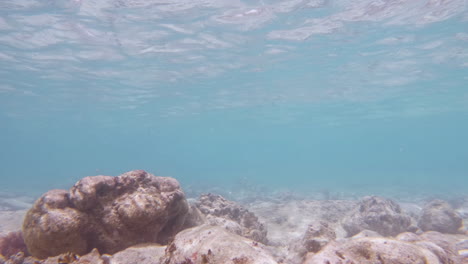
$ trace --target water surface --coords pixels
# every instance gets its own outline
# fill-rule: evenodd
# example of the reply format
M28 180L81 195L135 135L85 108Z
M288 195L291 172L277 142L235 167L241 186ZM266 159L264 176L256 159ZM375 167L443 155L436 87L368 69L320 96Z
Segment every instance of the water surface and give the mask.
M102 0L3 0L0 4L0 165L1 189L40 193L51 188L67 188L83 176L100 174L115 175L134 169L144 169L158 175L177 177L184 186L213 186L243 188L261 186L267 189L314 190L367 190L371 193L392 192L466 193L468 170L468 15L466 0L399 1L277 0L264 1L180 0L176 1Z

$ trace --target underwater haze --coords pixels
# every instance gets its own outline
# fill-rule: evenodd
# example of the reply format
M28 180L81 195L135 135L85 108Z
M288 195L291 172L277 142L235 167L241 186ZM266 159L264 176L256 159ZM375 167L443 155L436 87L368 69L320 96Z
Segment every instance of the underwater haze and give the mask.
M315 190L379 193L403 192L412 193L468 193L468 1L464 0L282 0L173 0L0 0L0 191L11 191L41 193L52 188L67 188L85 175L116 175L135 169L143 169L153 174L178 178L184 188L238 188L303 192Z

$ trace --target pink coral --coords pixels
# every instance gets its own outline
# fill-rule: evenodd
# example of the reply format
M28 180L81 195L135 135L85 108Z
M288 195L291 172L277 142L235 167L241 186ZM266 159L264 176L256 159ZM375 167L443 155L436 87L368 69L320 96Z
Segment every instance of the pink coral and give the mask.
M26 254L24 255L28 255L27 249L23 239L23 236L21 231L18 231L14 232L10 232L6 235L0 236L0 254L4 256L7 260L10 256L14 255L19 252L22 252Z

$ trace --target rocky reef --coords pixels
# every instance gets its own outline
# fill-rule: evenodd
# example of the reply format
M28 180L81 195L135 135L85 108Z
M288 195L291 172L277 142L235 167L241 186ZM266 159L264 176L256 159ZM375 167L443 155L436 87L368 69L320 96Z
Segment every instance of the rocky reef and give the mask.
M219 195L211 194L203 194L198 198L197 206L202 213L206 215L208 223L214 225L223 226L227 229L237 234L256 241L266 244L268 243L267 238L267 231L263 224L259 222L257 216L245 208L234 202L226 200L225 198Z
M459 211L465 212L463 203L457 211L444 201L434 200L424 205L413 204L401 206L396 201L376 196L367 196L358 201L332 200L273 199L240 204L215 194L203 194L197 199L187 199L176 179L165 177L158 177L144 171L138 170L125 173L117 177L105 176L84 177L69 190L51 190L38 198L24 217L23 230L0 235L0 264L65 264L69 263L122 264L138 263L143 264L305 264L368 264L381 263L404 264L468 264L468 235L463 226L463 218Z
M407 214L403 212L400 206L394 201L380 197L374 196L367 196L369 197L364 197L354 209L350 211L343 221L343 227L346 231L348 236L352 236L364 230L371 230L385 236L395 236L410 229L411 219Z

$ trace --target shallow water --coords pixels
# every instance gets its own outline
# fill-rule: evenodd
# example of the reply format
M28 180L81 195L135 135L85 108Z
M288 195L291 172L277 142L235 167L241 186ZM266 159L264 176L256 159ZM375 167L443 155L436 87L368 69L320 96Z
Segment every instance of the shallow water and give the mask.
M39 194L51 188L68 188L81 177L100 174L115 175L134 169L144 169L154 174L176 177L187 191L217 188L226 192L243 190L255 193L272 191L340 193L351 192L406 197L419 193L434 195L466 195L468 168L468 24L467 2L463 0L439 1L328 1L324 0L248 1L166 1L4 0L0 3L0 174L2 191Z

